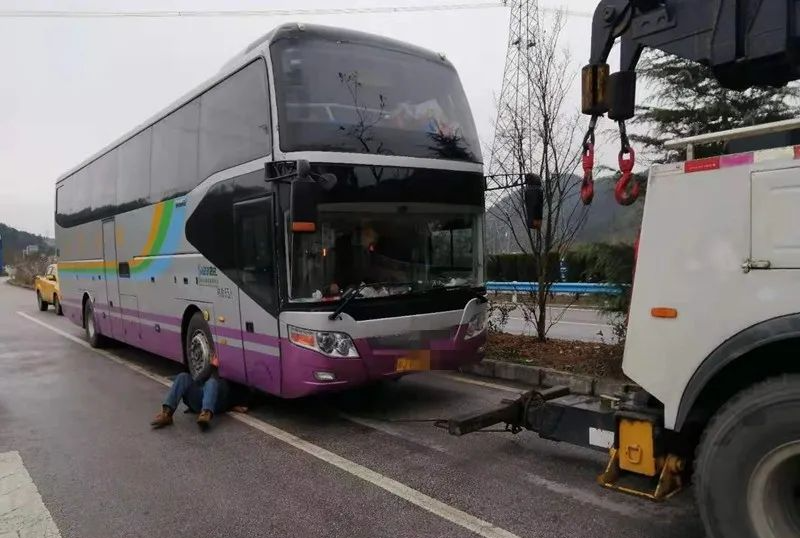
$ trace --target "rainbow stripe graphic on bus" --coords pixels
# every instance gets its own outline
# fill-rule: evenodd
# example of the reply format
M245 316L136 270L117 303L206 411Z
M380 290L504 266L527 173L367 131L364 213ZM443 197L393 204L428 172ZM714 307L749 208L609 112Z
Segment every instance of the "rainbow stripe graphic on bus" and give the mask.
M177 252L183 234L185 211L185 197L159 202L154 207L149 231L146 243L138 255L129 261L130 273L130 279L145 280L161 274L168 269L171 262L170 257L156 257ZM113 274L117 272L117 264L112 261L76 261L58 263L59 272L80 275L92 275L102 271Z

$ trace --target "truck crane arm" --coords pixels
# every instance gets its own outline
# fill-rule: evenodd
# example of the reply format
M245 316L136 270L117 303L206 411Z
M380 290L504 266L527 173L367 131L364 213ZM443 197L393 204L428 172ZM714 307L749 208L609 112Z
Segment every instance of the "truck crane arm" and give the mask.
M590 62L582 70L582 112L592 117L584 142L584 165L585 177L581 192L585 204L591 202L594 131L598 119L604 115L619 123L622 143L620 164L623 174L615 192L618 201L625 206L635 200L638 185L634 183L632 192L626 192L631 176L624 170L633 166L633 151L627 141L624 122L633 117L635 112L636 66L644 48L651 48L706 65L723 87L740 91L755 86L781 86L800 77L800 0L602 0L595 11L593 19ZM620 40L620 70L610 75L607 60L616 39Z

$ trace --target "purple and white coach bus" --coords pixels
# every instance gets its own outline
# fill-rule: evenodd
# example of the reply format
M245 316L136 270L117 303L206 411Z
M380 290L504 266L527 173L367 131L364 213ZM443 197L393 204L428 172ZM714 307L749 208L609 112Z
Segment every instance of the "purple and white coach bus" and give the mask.
M195 378L205 375L215 354L222 377L289 399L428 369L452 369L481 359L487 339L483 255L484 188L480 150L471 113L457 73L444 56L404 43L360 32L292 23L275 29L226 64L218 75L57 180L56 231L64 314L84 328L92 346L111 338L184 363Z

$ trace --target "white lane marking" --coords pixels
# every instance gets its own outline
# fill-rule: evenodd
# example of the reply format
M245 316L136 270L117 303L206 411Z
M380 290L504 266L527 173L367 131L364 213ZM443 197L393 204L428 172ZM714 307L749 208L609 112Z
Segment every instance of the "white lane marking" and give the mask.
M380 421L367 418L363 418L340 412L339 416L349 421L362 426L379 431L388 435L402 439L405 441L414 443L445 454L451 454L444 446L431 442L426 439L420 439L409 435L408 432L402 431Z
M61 535L50 513L44 504L36 486L26 469L18 451L0 453L0 537L19 537L60 538Z
M368 468L347 459L252 416L230 412L230 417L325 462L366 481L427 511L485 538L519 538L517 535L438 500ZM17 314L54 332L146 377L166 386L170 385L169 379L148 371L142 367L128 362L104 350L92 348L86 341L18 310Z
M164 385L169 386L171 382L167 378L153 373L138 365L130 363L105 350L92 348L90 344L82 339L42 321L26 313L18 311L17 314L54 332L86 348L91 350L116 363L126 367L148 378Z
M643 517L652 517L651 514L643 514L642 506L636 505L636 506L625 504L608 499L582 488L576 488L535 475L527 473L524 476L525 480L535 485L540 486L552 492L562 495L570 497L580 502L590 505L622 515L639 519Z
M42 355L41 351L29 351L20 351L0 352L0 360L5 359L11 359L16 360L20 359L25 358L37 357Z
M554 493L569 497L585 504L594 506L600 509L616 513L630 518L651 520L655 518L674 517L682 517L687 516L694 510L692 505L667 504L657 503L631 497L619 496L612 492L595 493L591 490L583 488L570 486L529 473L524 473L523 478L530 483L544 488ZM613 500L617 498L622 499L628 498L630 502Z
M234 415L235 419L286 443L385 490L411 503L440 517L486 538L492 537L519 538L512 533L442 502L401 483L304 440L248 415Z
M504 391L513 392L521 395L527 391L524 389L483 381L461 376L453 373L435 372L434 375L447 378L455 381Z

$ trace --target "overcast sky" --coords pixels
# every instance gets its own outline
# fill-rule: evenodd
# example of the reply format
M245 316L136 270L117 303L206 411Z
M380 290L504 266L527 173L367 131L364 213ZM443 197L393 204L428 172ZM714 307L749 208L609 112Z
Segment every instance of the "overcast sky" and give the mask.
M0 150L0 222L38 234L53 235L54 179L218 71L222 64L275 25L295 21L340 26L389 36L445 53L460 73L482 141L491 141L495 100L500 90L506 48L509 7L439 12L272 17L202 18L102 18L96 19L0 18ZM299 9L440 4L457 0L297 0L155 1L83 0L0 0L0 10L166 10ZM589 17L570 16L565 31L565 45L572 52L575 74L588 59L591 22ZM597 0L568 0L569 10L592 13ZM579 79L576 75L572 103L579 109ZM542 0L541 6L560 6L561 0Z

